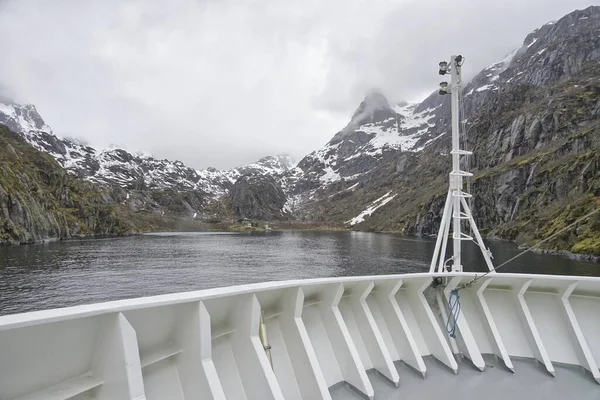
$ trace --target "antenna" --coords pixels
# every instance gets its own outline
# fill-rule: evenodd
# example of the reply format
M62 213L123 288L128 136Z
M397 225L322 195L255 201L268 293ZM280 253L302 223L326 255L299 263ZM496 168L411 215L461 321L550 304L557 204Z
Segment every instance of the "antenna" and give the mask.
M462 156L471 156L471 152L460 148L460 117L459 96L462 90L461 69L465 59L460 55L451 57L450 63L443 61L439 63L439 75L451 74L451 83L445 82L440 83L440 95L451 94L452 136L452 170L449 175L449 187L433 256L430 267L430 273L439 272L447 272L446 263L452 261L451 272L463 272L461 261L461 247L462 241L475 241L480 248L487 266L490 271L494 269L491 259L491 252L485 246L478 230L470 208L466 200L473 196L463 190L463 178L472 176L473 174L460 168ZM450 229L452 224L453 256L445 261L445 256ZM461 223L465 219L470 225L475 238L461 232Z

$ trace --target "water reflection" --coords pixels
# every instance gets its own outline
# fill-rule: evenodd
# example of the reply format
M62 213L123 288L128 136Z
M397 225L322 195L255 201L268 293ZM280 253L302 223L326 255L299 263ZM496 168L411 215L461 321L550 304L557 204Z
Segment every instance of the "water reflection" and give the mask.
M395 235L358 232L325 233L321 232L269 232L248 234L169 233L114 239L69 241L26 246L0 248L0 314L20 312L135 297L263 281L336 276L390 274L427 271L434 246L434 241ZM600 275L600 265L533 253L529 253L502 269L506 272L517 272L585 275ZM485 270L485 264L475 245L467 244L464 249L464 265L479 271ZM497 265L518 253L516 247L510 243L494 242L490 244Z

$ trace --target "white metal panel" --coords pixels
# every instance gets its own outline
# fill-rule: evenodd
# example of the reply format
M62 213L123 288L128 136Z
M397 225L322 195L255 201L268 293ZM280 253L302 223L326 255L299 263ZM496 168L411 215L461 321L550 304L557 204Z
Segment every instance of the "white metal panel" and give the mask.
M569 296L569 302L572 308L586 343L597 368L600 367L600 297L575 295Z
M293 361L290 357L278 317L274 317L269 320L266 326L268 338L268 342L271 347L270 355L272 360L273 370L286 400L298 400L302 399L298 383L295 376L293 365Z
M338 306L344 291L343 283L336 283L324 287L321 292L321 302L319 306L324 325L327 331L329 337L344 381L352 385L358 390L368 397L374 397L374 390L369 380L357 350L342 316Z
M325 379L301 316L302 316L304 301L304 295L301 288L295 288L293 289L288 289L281 300L283 312L279 317L280 324L287 351L291 360L296 383L300 393L300 398L305 399L316 399L331 400L331 398ZM279 372L275 369L276 375ZM280 386L285 386L280 382ZM287 395L284 391L287 400Z
M561 298L561 302L564 308L565 315L569 322L570 327L573 340L578 346L578 355L580 358L580 364L590 372L595 380L600 384L600 372L583 332L577 320L577 318L569 300L569 298L579 282L575 282L570 285L560 293Z
M178 357L181 386L186 399L199 398L214 400L225 400L225 395L217 374L212 357L211 330L210 316L203 302L192 302L181 309L181 313L177 323L177 329L175 333L176 348L181 348L181 353Z
M397 281L384 282L377 286L377 292L371 297L378 298L377 302L373 301L372 310L381 310L381 317L375 317L383 336L387 338L386 343L389 349L394 349L397 358L405 362L425 377L426 369L412 329L418 329L416 322L412 322L412 327L407 321L405 314L401 309L396 299L396 295L403 283L402 279ZM411 311L411 319L415 321Z
M143 370L144 386L147 400L162 400L166 399L179 400L184 400L184 396L182 390L178 372L175 363L172 359L165 359L152 364Z
M374 291L371 295L367 297L366 301L376 324L381 334L387 349L393 361L402 360L394 342L394 336L391 334L394 333L398 336L402 336L402 334L390 327L389 328L381 309L385 307L381 305L382 302L378 296L378 292Z
M168 392L173 392L172 400L183 400L183 394L176 361L182 350L181 343L176 343L175 332L179 327L177 315L185 310L181 304L169 306L147 308L129 311L122 313L134 329L136 334L146 398L150 400L158 400Z
M580 363L575 350L570 330L570 324L567 319L563 317L562 305L557 294L551 293L527 292L525 298L542 341L548 353L550 361L576 365Z
M421 356L431 355L431 352L428 347L418 321L413 311L410 293L406 289L400 288L394 297L401 313L404 317L410 330L413 334L413 337L417 346L418 351ZM416 312L419 312L418 308Z
M87 374L90 370L96 341L102 325L103 318L96 317L39 325L17 330L11 330L0 332L0 399L13 399L40 391L77 377Z
M409 287L408 297L416 320L420 327L421 332L429 350L430 350L432 355L456 373L458 372L458 366L455 359L436 319L423 293L431 285L431 276L424 279L416 279L408 284L407 280L404 281Z
M90 398L91 395L89 391L102 385L102 381L95 377L90 375L85 375L66 381L52 387L19 398L18 400L58 400L71 399L76 397L81 398Z
M476 291L473 287L460 291L461 310L465 315L468 321L471 332L481 354L494 354L494 349L490 341L490 336L486 324L485 317L478 305L478 300Z
M109 315L104 319L98 340L96 343L94 357L91 369L93 374L102 378L104 382L96 391L97 400L127 400L144 396L144 389L141 371L141 366L135 333L131 326L123 315L119 313Z
M314 350L328 387L344 380L328 334L326 329L320 312L319 305L311 301L308 306L304 306L302 314L302 319L307 331L311 343Z
M213 360L218 377L222 385L226 399L231 400L244 400L248 399L243 385L235 359L230 341L227 336L221 336L212 340Z
M482 282L476 290L476 294L480 307L485 319L489 333L492 339L492 352L502 359L505 365L510 371L514 372L514 367L509 355L506 347L498 329L495 318L490 309L488 302L484 293L489 284L491 283L493 278L489 278Z
M485 292L485 297L496 324L499 334L503 341L509 355L511 356L527 358L533 358L534 354L527 339L528 334L525 330L525 328L520 319L516 304L513 299L513 293L509 290L489 288Z
M386 346L380 331L370 310L366 300L374 287L373 281L366 281L353 285L353 293L350 300L363 344L364 343L372 363L373 367L398 387L399 382L399 376L390 354Z
M461 309L456 322L465 346L467 351L466 355L476 367L482 371L485 369L485 363L482 356L474 336L471 330L469 321L474 319L478 316L473 307L469 307L465 289L459 295ZM447 300L450 300L452 290L454 290L461 281L462 277L453 277L444 290L445 295ZM461 294L464 296L460 299ZM467 307L462 308L463 305Z
M374 367L368 352L365 341L361 337L359 326L355 318L352 305L350 299L347 297L342 297L339 304L339 310L347 328L364 368L368 370Z
M255 295L248 295L240 296L232 313L232 324L235 324L235 330L231 335L231 344L241 379L248 399L283 400L284 398L259 338L258 333L261 312L260 305Z
M523 283L514 290L515 299L518 306L517 308L524 324L528 329L530 343L533 349L535 357L544 365L549 373L554 376L555 375L555 371L545 346L542 340L525 297L524 297L527 290L533 281L531 278Z

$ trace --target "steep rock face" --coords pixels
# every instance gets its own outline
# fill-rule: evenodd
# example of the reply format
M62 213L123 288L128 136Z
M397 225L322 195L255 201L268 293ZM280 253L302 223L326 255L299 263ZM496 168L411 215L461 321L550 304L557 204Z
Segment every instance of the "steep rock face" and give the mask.
M257 220L273 220L282 219L286 217L284 206L286 202L286 197L281 187L273 177L266 175L246 175L239 178L233 186L229 196L234 211L239 217Z
M50 131L50 129L45 123L37 111L34 105L26 105L4 104L0 102L0 124L7 126L10 129L15 132L28 131L35 131L39 130L44 131Z
M218 222L223 215L230 215L220 209L221 203L212 203L210 197L200 192L169 189L143 190L124 189L118 186L102 185L78 178L61 167L53 157L32 147L21 135L0 126L0 244L32 243L47 240L57 240L83 236L111 236L158 230L191 230L206 229L206 222Z
M600 67L596 62L585 64L580 72L557 84L543 87L523 86L498 94L476 117L471 128L475 149L482 149L474 165L479 169L472 183L474 195L474 213L479 224L490 235L512 240L531 242L543 238L597 207L600 194L600 108L598 102L600 91ZM583 227L568 232L550 244L556 248L578 249L578 243L596 240L600 237L600 218L594 217ZM408 220L406 228L409 232L421 233L430 232L439 222L440 205L437 200L421 208L416 220ZM593 252L600 251L598 246Z
M591 7L571 13L555 23L545 25L528 36L522 46L497 63L483 70L465 86L462 94L467 145L475 154L466 166L476 173L471 190L475 192L474 211L480 227L488 235L531 243L548 236L556 228L593 207L599 194L596 167L597 141L600 101L598 61L600 57L600 7ZM298 167L308 171L294 180L310 190L292 197L296 211L302 217L333 222L366 230L390 230L427 235L437 233L445 195L450 167L450 109L447 97L435 93L411 110L416 114L426 112L429 117L413 148L384 149L376 160L352 170L352 175L339 173L352 166L352 160L340 159L340 147L347 135L336 134L336 149L330 144L304 159ZM600 253L600 230L596 221L592 221L548 243L548 247ZM307 186L306 175L323 173L328 166L339 175L319 185ZM362 151L356 158L364 157L365 143L355 146ZM378 101L380 109L387 109L384 101Z
M111 204L110 193L104 193L92 184L78 180L65 172L53 158L32 148L15 133L0 125L0 244L13 243L29 243L49 239L63 239L79 235L118 235L134 231L136 227L120 216L118 209Z
M282 185L288 196L288 205L299 218L325 220L329 217L325 208L319 205L320 200L333 198L332 195L341 190L355 190L359 183L369 181L372 175L380 166L399 153L407 152L412 153L419 152L447 132L434 123L445 109L446 101L438 98L422 105L404 103L393 105L380 93L374 92L367 96L357 109L348 125L334 136L331 141L322 148L309 154L298 163L297 167L289 170L282 178Z

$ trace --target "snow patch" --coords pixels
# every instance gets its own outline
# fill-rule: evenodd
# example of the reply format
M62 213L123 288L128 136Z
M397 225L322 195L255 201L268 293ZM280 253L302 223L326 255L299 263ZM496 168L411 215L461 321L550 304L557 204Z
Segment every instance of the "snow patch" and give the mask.
M326 183L330 183L336 181L340 179L340 175L330 167L329 166L324 169L325 174L323 175L319 178L321 182Z
M446 132L444 132L439 135L433 138L426 141L423 145L416 149L414 150L417 151L421 151L434 141L446 134Z
M341 193L342 193L346 192L351 191L358 186L360 182L358 182L353 185L347 188L337 192L333 194L328 196L328 198L331 198Z
M532 42L528 45L527 44L527 48L529 48L535 44L539 39L540 38L534 38Z
M434 116L435 109L431 108L422 111L417 113L413 112L418 104L411 104L403 106L395 106L394 110L403 117L400 123L400 127L404 129L409 129L422 127L422 126L427 124Z
M373 212L386 204L394 198L397 194L391 195L391 191L383 196L377 199L370 204L368 208L363 211L357 216L345 222L351 226L359 223L364 222L365 217L371 216Z
M486 84L474 90L477 92L481 92L486 90L495 89L497 88L494 85L490 84Z

